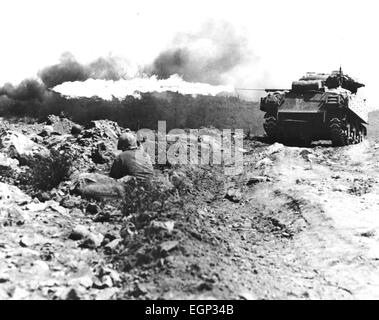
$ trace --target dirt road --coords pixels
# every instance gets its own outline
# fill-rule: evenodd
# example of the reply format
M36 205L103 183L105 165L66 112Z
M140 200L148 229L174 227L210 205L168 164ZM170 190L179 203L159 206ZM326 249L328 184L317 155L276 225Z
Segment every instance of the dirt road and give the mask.
M253 284L252 289L259 298L314 298L319 299L348 298L361 299L378 297L378 231L379 224L378 209L379 202L378 183L378 146L368 141L361 144L338 149L321 147L309 149L284 147L280 145L273 145L266 148L261 154L267 161L263 161L262 168L249 168L250 172L271 178L271 182L258 184L248 191L248 197L252 198L256 209L262 207L261 215L276 219L280 229L289 228L292 232L291 239L280 246L267 251L266 259L271 257L277 267L272 275L270 268L265 268L269 275L268 283L276 283L264 292Z

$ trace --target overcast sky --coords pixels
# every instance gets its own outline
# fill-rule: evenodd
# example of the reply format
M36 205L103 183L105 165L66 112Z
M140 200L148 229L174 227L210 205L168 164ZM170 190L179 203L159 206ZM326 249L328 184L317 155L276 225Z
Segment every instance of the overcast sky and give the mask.
M16 83L27 77L35 76L40 69L47 65L58 62L60 55L68 51L74 54L80 62L86 63L100 56L114 55L126 58L136 64L149 63L162 50L168 47L175 34L195 30L210 19L228 21L242 34L248 39L251 54L254 58L249 66L243 66L239 71L245 76L230 80L237 86L258 86L289 87L292 80L297 79L307 71L329 72L342 66L346 72L366 83L366 90L372 104L379 84L377 58L379 54L377 35L379 28L379 21L377 1L367 0L353 1L345 0L320 0L316 1L290 0L241 1L237 0L219 1L200 0L182 1L161 1L75 0L58 1L54 0L2 0L0 24L1 31L0 70L0 82L10 81Z

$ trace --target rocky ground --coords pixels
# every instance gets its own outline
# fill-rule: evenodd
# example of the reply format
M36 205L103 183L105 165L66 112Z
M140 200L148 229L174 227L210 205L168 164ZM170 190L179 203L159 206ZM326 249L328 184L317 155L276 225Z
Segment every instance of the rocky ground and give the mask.
M254 139L244 139L244 173L235 177L225 177L217 166L204 168L181 167L156 169L157 176L169 186L154 197L139 198L144 205L130 204L131 197L141 197L131 193L126 197L129 207L121 199L89 200L75 193L75 178L79 172L107 173L114 157L117 137L124 129L109 121L97 121L73 134L70 120L53 117L43 124L7 123L2 124L0 159L1 178L0 189L0 299L211 299L215 298L238 299L346 299L378 298L379 219L376 215L379 209L378 174L379 145L372 141L341 148L322 146L299 148L267 143ZM52 150L76 152L69 174L56 186L48 190L33 182L30 158L38 154L49 154ZM155 203L168 197L169 206L163 208Z

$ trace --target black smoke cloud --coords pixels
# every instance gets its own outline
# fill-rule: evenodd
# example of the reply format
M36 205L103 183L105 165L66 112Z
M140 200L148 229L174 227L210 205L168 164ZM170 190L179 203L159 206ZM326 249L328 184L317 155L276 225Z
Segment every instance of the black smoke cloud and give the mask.
M67 53L62 55L60 62L58 64L46 67L42 70L39 73L40 78L47 88L52 88L58 85L68 81L84 81L88 79L89 75L88 71L85 66L76 61L76 60L71 54L67 54Z
M22 81L19 85L15 86L7 82L3 87L0 88L0 96L4 95L11 99L16 100L24 101L31 100L37 100L42 101L46 94L46 89L45 85L34 79L27 79Z
M187 33L179 33L173 40L168 49L162 52L154 59L153 63L143 68L143 73L156 76L161 79L165 79L174 74L182 76L184 80L192 82L201 82L213 84L224 84L232 73L240 66L249 61L252 56L245 37L237 33L233 26L226 22L217 22L211 21L202 26L197 32ZM26 79L17 85L7 84L0 88L0 96L5 96L11 100L20 101L26 101L31 100L42 101L51 94L51 88L68 81L83 81L91 79L117 80L128 77L124 68L126 61L111 56L99 58L88 64L79 63L71 53L65 52L58 63L44 68L38 73L39 79Z
M238 34L234 27L225 22L207 22L198 32L190 33L182 33L177 35L167 50L160 53L159 55L147 69L147 73L157 75L158 78L165 79L174 74L182 76L184 80L192 82L203 82L216 85L225 83L225 76L236 67L248 61L250 53L247 41L245 37Z
M105 58L101 57L89 64L82 64L77 61L73 55L69 53L66 53L62 55L59 63L55 65L49 66L40 71L39 74L40 78L47 88L52 88L67 81L84 81L91 78L94 79L117 80L121 79L124 75L122 71L122 68L116 58L110 57Z
M119 59L112 57L101 57L88 64L80 64L71 53L65 53L61 56L60 63L46 67L38 73L39 79L26 79L17 85L7 83L2 87L0 87L0 96L6 96L9 100L22 101L36 100L42 102L45 98L51 94L50 89L58 85L68 81L84 81L91 78L95 79L118 80L124 77L125 75Z

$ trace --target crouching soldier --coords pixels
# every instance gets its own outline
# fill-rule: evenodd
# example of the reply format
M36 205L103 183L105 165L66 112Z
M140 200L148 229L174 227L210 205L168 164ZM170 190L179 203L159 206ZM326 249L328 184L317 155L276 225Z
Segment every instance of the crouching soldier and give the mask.
M149 179L153 177L153 168L151 160L148 154L144 151L142 147L138 147L137 140L133 134L129 133L126 133L121 135L119 139L117 149L123 151L116 158L113 164L109 175L113 178L118 179L128 176L130 176L145 180Z
M134 135L130 133L125 133L120 136L117 148L122 151L116 158L110 170L109 176L96 173L84 173L79 175L78 182L75 187L79 194L87 198L101 199L102 198L118 198L123 197L123 193L124 189L123 184L128 182L134 177L139 180L146 181L153 178L153 168L151 160L148 154L144 151L142 147L138 147L137 141Z

